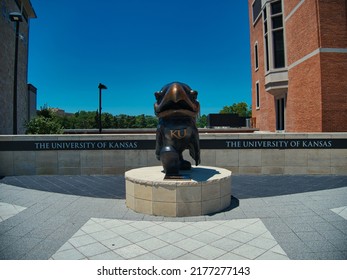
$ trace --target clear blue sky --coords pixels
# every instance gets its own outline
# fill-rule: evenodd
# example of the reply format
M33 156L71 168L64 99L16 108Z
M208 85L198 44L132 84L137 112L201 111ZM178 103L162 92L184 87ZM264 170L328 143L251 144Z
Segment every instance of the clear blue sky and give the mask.
M100 81L109 88L103 91L102 102L103 112L134 115L143 114L153 115L154 93L167 83L174 81L180 81L186 83L199 92L198 99L200 101L202 114L217 113L224 106L243 101L251 104L251 81L248 12L246 0L94 0L90 1L74 0L45 1L39 0L30 0L37 14L37 19L31 20L30 31L29 64L29 82L38 88L38 108L46 104L50 107L58 107L68 112L76 112L81 110L94 111L98 109L98 85Z

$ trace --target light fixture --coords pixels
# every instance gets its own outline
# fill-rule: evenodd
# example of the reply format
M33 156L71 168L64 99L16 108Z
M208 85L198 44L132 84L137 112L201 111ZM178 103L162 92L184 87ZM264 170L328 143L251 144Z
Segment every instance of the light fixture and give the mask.
M23 21L23 17L21 13L17 12L13 12L9 14L9 17L11 21L16 22L21 22Z
M18 131L17 126L17 94L17 90L18 61L18 48L19 28L19 23L23 21L23 17L21 13L17 12L13 12L9 14L9 17L11 21L16 23L15 32L15 47L14 68L14 72L13 93L13 134L16 135Z
M102 109L101 102L102 104L101 95L103 89L107 89L107 87L103 84L99 83L98 87L99 89L99 114L98 118L99 124L99 133L100 135L102 133L102 129L101 114Z

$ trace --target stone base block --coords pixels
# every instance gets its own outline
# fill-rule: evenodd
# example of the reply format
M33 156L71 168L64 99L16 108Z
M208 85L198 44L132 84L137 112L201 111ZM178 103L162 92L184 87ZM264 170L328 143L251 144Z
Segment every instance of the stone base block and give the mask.
M218 212L230 206L231 200L231 171L221 168L202 166L194 167L189 171L180 172L190 178L185 180L169 179L164 179L165 175L162 166L154 166L129 170L125 173L126 187L126 203L127 207L137 212L151 215L162 216L176 217L205 215Z

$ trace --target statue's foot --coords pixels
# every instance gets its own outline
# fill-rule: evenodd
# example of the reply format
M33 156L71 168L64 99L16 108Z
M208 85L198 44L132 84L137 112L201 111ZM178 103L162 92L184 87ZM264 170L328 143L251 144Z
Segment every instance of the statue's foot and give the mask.
M191 168L191 164L190 162L185 160L181 160L180 165L180 170L190 170Z
M171 147L169 146L162 148L160 155L160 159L161 159L165 174L168 175L177 175L179 174L180 164L179 157L178 153Z

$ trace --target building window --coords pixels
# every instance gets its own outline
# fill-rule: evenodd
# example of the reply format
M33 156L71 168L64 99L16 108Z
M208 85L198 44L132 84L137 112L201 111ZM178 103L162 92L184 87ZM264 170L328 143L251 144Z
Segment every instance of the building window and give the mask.
M259 85L259 81L257 81L256 84L256 109L259 109L260 107L260 98Z
M264 38L265 54L265 65L266 71L270 71L270 69L274 69L281 68L285 67L285 52L284 39L283 20L283 16L282 1L271 2L270 5L266 5L263 11Z
M261 10L262 0L255 0L252 5L252 10L253 20L253 24L256 21L261 13Z
M264 34L265 52L265 63L266 71L269 71L269 46L268 42L269 38L268 33L268 25L267 16L267 12L266 7L263 11L263 16Z
M281 131L285 130L285 115L286 105L286 101L285 97L283 97L276 100L276 130Z
M273 56L274 62L273 64L274 68L280 68L285 67L285 61L284 44L283 23L283 18L281 1L277 1L279 2L275 2L271 3L271 17L272 25L273 47Z
M283 30L279 30L275 32L274 32L273 36L274 54L274 68L281 68L285 67L284 47L283 34Z
M254 46L254 50L255 64L255 71L257 71L259 66L258 55L258 43L256 42Z

